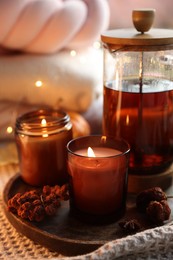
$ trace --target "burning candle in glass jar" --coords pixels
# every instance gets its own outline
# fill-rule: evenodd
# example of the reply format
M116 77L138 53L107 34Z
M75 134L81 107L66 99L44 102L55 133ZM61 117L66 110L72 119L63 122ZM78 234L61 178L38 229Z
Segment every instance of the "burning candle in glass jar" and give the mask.
M70 178L71 200L71 207L79 210L83 212L95 215L122 214L125 210L126 199L127 177L128 164L129 146L124 140L113 140L113 139L101 136L87 136L70 141L67 146L68 152L68 171Z
M49 184L53 185L56 184L62 184L67 182L67 176L68 178L66 166L67 155L66 146L68 142L72 139L72 125L70 121L69 116L65 113L61 111L47 110L40 110L25 114L16 120L16 130L15 132L17 148L18 148L19 160L21 176L26 183L37 186Z

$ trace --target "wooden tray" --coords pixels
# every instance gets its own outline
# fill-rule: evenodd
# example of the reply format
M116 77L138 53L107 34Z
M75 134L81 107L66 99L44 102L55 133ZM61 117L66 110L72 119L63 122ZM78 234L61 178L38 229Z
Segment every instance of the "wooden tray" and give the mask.
M18 192L23 192L27 190L31 189L31 187L23 182L19 174L17 174L8 182L4 190L3 195L3 200L5 213L10 223L15 227L17 231L21 233L35 242L40 244L52 250L64 255L69 256L79 255L87 253L93 251L107 242L126 236L121 229L118 224L120 220L110 224L104 225L94 225L81 221L69 213L70 213L69 206L69 202L62 202L61 206L58 210L56 215L52 217L45 219L42 223L37 223L24 220L8 211L7 207L7 203L8 199ZM152 228L151 224L149 224L144 215L137 212L135 207L134 198L129 196L127 204L127 210L125 216L121 220L126 219L136 218L142 225L144 229Z

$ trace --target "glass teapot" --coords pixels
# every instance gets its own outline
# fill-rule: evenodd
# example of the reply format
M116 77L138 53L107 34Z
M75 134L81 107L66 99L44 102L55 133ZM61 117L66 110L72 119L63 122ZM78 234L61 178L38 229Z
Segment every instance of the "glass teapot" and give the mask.
M121 137L127 140L131 147L129 173L137 175L153 175L161 173L170 167L173 161L173 30L167 29L158 29L156 28L150 29L154 18L155 10L133 10L133 23L136 28L111 30L107 31L101 35L104 49L104 83L103 106L103 134L113 137Z

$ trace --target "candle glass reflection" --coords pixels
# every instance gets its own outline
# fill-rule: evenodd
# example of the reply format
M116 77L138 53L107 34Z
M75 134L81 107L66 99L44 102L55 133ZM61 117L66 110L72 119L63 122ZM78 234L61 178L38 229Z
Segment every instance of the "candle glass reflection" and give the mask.
M38 110L31 112L27 113L17 118L16 122L15 135L16 142L18 150L20 170L22 179L27 183L31 185L38 186L45 185L64 184L68 178L66 165L67 155L66 146L68 142L72 139L72 125L69 117L66 113L62 111L52 110Z
M90 215L90 219L100 222L104 221L115 220L121 216L125 212L126 204L127 185L128 175L128 161L130 149L128 143L121 139L112 139L105 136L99 136L87 136L71 140L67 145L68 155L68 167L70 190L70 207L72 212L76 212L84 216ZM87 152L89 146L95 154L93 155L88 155Z

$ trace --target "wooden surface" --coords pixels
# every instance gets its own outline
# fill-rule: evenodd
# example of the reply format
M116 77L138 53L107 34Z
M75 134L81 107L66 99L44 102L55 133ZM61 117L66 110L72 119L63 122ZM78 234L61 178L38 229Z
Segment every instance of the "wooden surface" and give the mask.
M7 207L7 203L8 199L18 192L23 192L27 190L31 189L31 187L25 184L21 179L19 174L13 176L7 184L4 190L3 195L4 208L6 216L11 223L16 229L16 230L32 240L50 249L58 252L64 255L71 256L83 254L93 251L107 242L114 240L118 238L124 237L128 234L123 233L123 232L119 226L119 221L125 219L130 219L134 218L138 220L142 226L141 231L147 229L155 227L149 223L145 215L138 213L135 206L135 200L133 196L129 195L127 202L127 210L125 216L119 220L114 222L110 224L94 225L81 221L77 218L70 214L69 203L64 201L54 217L47 218L43 222L39 223L32 222L24 220L13 214L8 211ZM171 214L170 222L173 218Z

